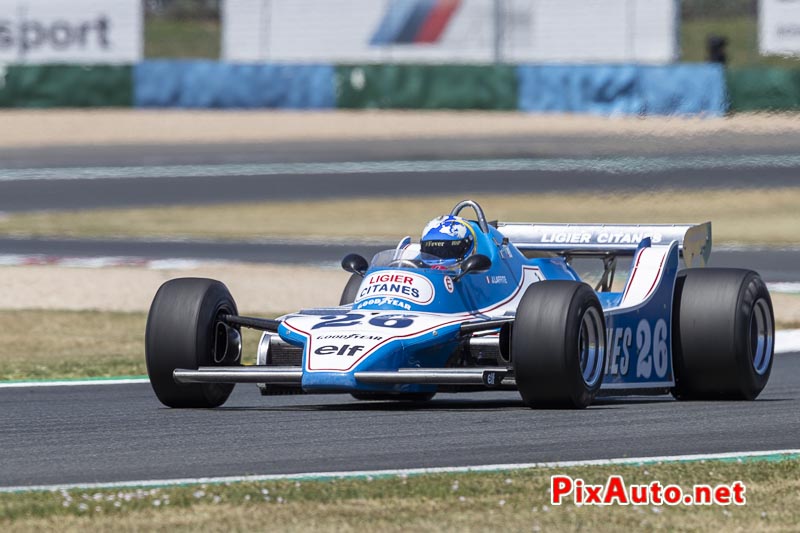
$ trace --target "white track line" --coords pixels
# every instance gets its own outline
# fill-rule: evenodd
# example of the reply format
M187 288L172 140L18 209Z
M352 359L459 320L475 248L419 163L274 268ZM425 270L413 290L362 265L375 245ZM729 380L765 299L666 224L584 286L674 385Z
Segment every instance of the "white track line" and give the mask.
M787 353L800 351L800 329L794 329L790 330L780 330L776 331L775 340L775 353Z
M64 380L42 381L26 381L0 382L0 389L8 388L55 387L82 386L111 385L149 383L148 378L110 378L108 379Z
M785 450L753 451L723 453L606 459L592 460L502 464L453 467L399 469L362 471L324 472L287 474L210 477L128 481L101 483L83 483L4 487L0 487L0 493L40 491L81 490L127 488L160 487L205 484L213 484L291 480L323 480L349 478L368 478L423 475L428 474L486 472L507 471L536 468L564 468L588 466L624 465L649 464L663 462L728 461L742 460L750 458L760 458L764 460L780 460L800 457L800 449L789 449Z
M414 173L443 172L528 171L544 171L567 172L590 170L611 173L650 173L668 170L732 168L749 168L754 169L767 167L794 168L800 166L800 155L742 155L738 156L639 157L616 157L585 159L573 158L534 159L530 158L473 160L410 160L359 162L287 163L185 165L47 168L0 169L0 182L38 180L92 180L96 179L224 177L229 176L265 176L337 174L370 174L391 172Z

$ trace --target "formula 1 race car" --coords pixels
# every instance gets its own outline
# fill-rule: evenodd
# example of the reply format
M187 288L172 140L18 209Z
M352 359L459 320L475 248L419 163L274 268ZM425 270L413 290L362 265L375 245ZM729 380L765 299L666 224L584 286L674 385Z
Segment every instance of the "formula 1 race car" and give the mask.
M449 215L436 218L426 227L419 244L406 237L395 248L376 254L370 261L351 253L341 263L351 275L338 306L305 310L272 319L239 316L234 300L222 282L196 278L173 279L161 285L149 312L146 334L146 356L149 379L160 402L171 407L215 407L224 404L236 383L257 383L263 394L348 392L357 399L426 401L439 392L518 390L526 406L587 407L601 390L613 393L671 393L678 399L754 400L768 382L773 359L774 321L770 295L759 274L748 270L705 268L711 249L711 225L599 225L488 223L479 204L469 200L458 203ZM241 327L263 330L255 365L242 365ZM574 265L588 258L603 265L592 288ZM632 257L626 280L615 280L618 258ZM476 212L474 221L459 216L466 207Z

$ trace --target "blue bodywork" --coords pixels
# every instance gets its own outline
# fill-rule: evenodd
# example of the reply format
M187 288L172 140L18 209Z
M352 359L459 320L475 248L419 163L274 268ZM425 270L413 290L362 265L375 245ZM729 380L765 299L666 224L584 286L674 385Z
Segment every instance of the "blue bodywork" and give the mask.
M370 264L353 305L303 311L283 317L278 333L284 341L302 348L302 388L307 391L359 391L436 392L436 385L360 383L354 376L356 371L393 371L403 368L441 368L458 365L457 355L463 343L462 324L501 318L512 319L525 289L532 283L545 280L581 280L564 257L528 258L494 226L483 232L478 222L470 221L476 234L476 252L491 259L489 271L466 274L456 281L459 270L441 270L421 267L413 268L406 261L394 266ZM657 269L636 266L650 255L643 253L654 245L645 237L634 255L631 272L623 292L597 292L606 317L607 351L603 388L627 389L670 386L674 384L671 353L672 333L672 299L679 262L678 244L673 242L657 246L662 260ZM635 287L632 278L639 270L638 284L646 291L652 277L652 285L642 301L631 300Z

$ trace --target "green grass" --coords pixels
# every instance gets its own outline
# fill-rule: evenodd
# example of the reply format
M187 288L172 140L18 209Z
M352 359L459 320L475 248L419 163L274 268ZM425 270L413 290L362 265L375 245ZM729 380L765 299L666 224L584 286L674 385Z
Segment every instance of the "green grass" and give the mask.
M203 58L218 59L220 55L221 26L218 20L183 20L153 17L147 17L145 27L145 58Z
M708 36L713 35L724 36L728 38L727 52L728 56L728 66L733 67L755 66L800 67L800 60L777 56L763 56L758 53L758 38L757 19L753 17L738 16L722 18L701 18L682 22L681 33L681 61L690 62L699 62L707 60L707 54L706 41Z
M800 521L800 459L779 461L705 462L592 467L546 468L490 473L451 474L324 481L241 483L146 489L79 490L0 495L0 528L4 531L30 531L56 528L60 531L99 530L131 531L135 530L224 531L256 530L287 531L522 531L632 531L652 530L689 531L697 530L792 531ZM677 484L685 490L695 483L715 485L740 480L746 485L746 506L702 506L695 507L643 506L579 507L567 502L557 507L550 505L548 492L550 475L565 474L596 484L605 482L609 474L622 474L627 484L659 481L662 485Z

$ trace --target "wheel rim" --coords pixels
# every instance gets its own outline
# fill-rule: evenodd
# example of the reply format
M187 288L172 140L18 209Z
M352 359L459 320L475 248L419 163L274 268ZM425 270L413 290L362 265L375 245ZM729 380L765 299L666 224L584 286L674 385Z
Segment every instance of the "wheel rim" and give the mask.
M773 353L773 328L772 315L770 311L768 303L763 298L757 300L754 304L750 319L750 353L754 370L761 376L766 372L770 365Z
M605 354L605 337L600 314L596 308L591 307L583 315L578 336L579 360L582 377L587 386L592 387L597 383L601 376Z

